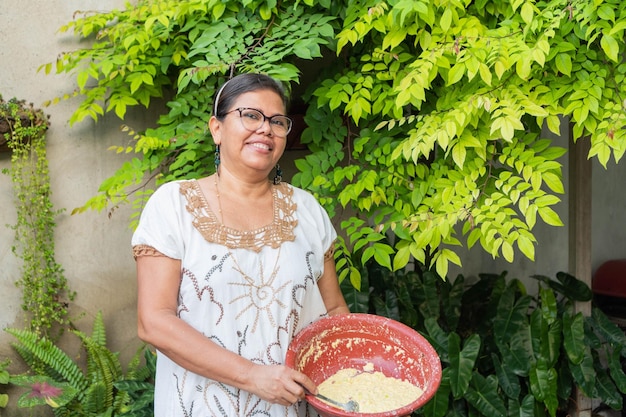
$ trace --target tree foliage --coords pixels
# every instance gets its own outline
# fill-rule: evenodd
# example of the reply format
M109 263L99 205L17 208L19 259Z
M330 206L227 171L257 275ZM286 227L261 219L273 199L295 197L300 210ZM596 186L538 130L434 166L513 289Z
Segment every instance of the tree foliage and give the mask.
M212 142L206 140L206 127L216 86L235 73L259 71L283 80L296 90L305 73L308 87L296 98L305 104L307 128L301 137L312 152L296 162L299 171L292 183L313 191L332 216L341 216L346 248L393 270L400 270L412 257L445 277L450 263L461 264L455 248L479 244L486 252L510 261L520 254L534 260L536 240L532 231L539 220L556 227L563 224L554 209L564 191L559 158L567 151L548 138L570 131L573 141L590 140L590 155L606 167L611 158L617 163L626 151L624 38L626 7L620 0L421 0L363 1L191 0L187 1L141 0L124 10L83 14L61 29L94 40L90 47L66 53L44 67L46 72L71 73L76 79L81 103L72 117L72 123L112 113L123 119L129 106L148 106L157 98L166 100L168 112L158 116L158 127L138 133L127 127L132 141L118 152L137 153L78 211L126 201L135 188L142 190L135 202L140 205L151 191L143 186L147 177L156 176L159 182L208 174L212 169ZM359 287L359 273L342 250L337 253L341 276Z

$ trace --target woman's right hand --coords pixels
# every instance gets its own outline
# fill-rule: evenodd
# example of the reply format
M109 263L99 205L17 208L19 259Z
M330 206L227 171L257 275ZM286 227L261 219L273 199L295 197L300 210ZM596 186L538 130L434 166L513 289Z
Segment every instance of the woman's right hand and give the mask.
M248 380L250 392L269 402L289 406L304 398L305 394L305 390L312 393L317 393L317 386L304 374L286 366L282 365L263 365L253 364L250 369L246 378Z

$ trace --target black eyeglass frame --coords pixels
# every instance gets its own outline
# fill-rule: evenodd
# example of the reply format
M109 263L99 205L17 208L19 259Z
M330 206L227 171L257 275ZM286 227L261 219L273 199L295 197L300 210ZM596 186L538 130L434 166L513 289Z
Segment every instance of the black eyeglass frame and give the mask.
M286 132L283 137L285 137L289 134L293 126L293 120L287 116L279 114L272 116L267 116L260 110L255 108L245 107L238 107L223 114L227 115L236 111L240 112L239 113L241 122L243 126L246 130L253 131L257 130L264 124L266 120L269 122L270 129L272 133L278 136L282 136L275 133L273 127L272 123L272 119L278 117L284 118L289 121L289 125ZM263 117L262 121L256 129L252 130L248 129L243 122L243 110L252 110L257 112Z

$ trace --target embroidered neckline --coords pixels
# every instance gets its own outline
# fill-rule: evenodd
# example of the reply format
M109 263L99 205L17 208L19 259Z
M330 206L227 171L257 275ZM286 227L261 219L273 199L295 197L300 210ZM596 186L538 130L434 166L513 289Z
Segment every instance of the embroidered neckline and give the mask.
M193 216L193 225L208 242L220 244L230 249L242 248L260 252L265 245L277 249L283 242L295 240L294 230L297 224L295 217L296 204L293 200L293 188L286 183L271 186L273 198L273 222L256 230L243 231L224 226L211 209L205 196L197 180L187 180L180 183L180 192L187 200L186 210Z

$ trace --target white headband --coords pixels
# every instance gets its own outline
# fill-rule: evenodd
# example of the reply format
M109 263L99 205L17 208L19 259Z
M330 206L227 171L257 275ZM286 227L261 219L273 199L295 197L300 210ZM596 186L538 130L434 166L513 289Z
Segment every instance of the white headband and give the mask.
M225 87L230 81L230 79L226 81L219 90L217 94L215 99L214 106L213 114L216 118L217 116L218 105L221 94Z

